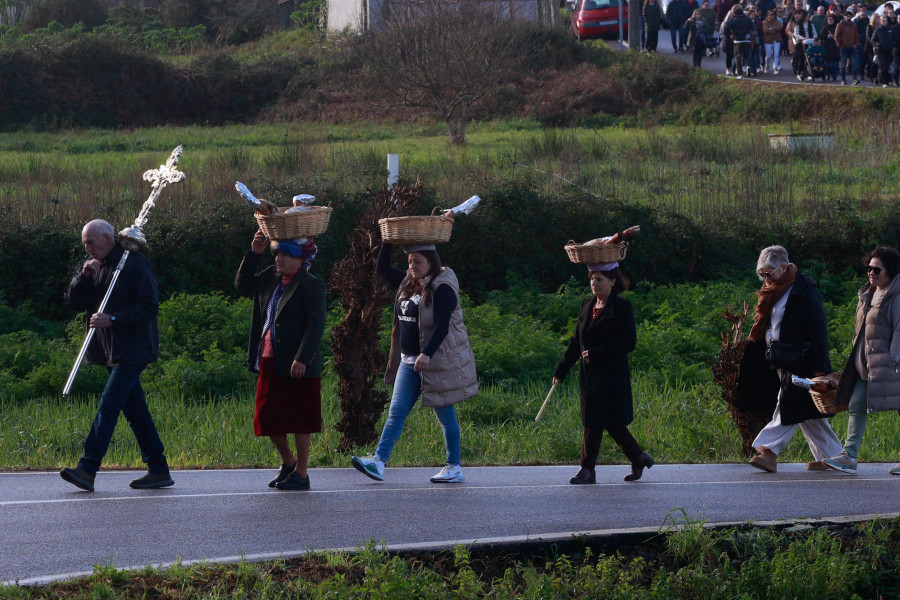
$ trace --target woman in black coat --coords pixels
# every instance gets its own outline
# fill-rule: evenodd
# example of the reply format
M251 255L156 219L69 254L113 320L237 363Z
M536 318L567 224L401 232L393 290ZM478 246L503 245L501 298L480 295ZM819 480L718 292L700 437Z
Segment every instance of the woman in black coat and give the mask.
M567 349L554 370L553 384L561 382L575 363L581 361L579 380L582 423L584 427L581 468L569 483L576 484L596 484L595 467L604 428L610 435L632 463L632 472L624 478L627 482L640 479L644 468L655 464L653 459L642 450L627 428L633 419L633 411L629 363L626 355L635 349L636 333L632 305L617 294L627 288L627 282L620 273L617 262L589 266L590 284L593 295L584 300L578 318L574 335L570 339Z

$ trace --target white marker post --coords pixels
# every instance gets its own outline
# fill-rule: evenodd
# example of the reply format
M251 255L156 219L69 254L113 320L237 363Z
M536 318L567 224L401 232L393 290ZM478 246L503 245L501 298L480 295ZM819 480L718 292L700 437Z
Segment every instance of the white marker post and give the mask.
M392 188L398 184L399 178L399 154L387 154L388 188Z

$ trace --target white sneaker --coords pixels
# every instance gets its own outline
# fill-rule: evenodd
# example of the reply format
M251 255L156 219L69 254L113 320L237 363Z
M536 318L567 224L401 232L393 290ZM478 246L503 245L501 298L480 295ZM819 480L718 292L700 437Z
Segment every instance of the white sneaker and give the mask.
M361 458L354 455L351 460L352 466L367 476L375 480L380 481L384 480L385 463L373 457L365 457Z
M842 453L834 457L822 461L826 466L846 474L856 474L857 470L857 459L849 457L846 451L843 451Z
M460 465L445 465L439 472L430 478L431 483L453 483L464 482L466 479L461 470Z
M900 462L889 469L889 473L892 475L900 475Z

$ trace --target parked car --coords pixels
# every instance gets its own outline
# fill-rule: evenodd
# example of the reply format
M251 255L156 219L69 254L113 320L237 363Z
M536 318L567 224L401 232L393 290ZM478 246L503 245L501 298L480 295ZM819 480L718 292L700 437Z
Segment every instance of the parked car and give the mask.
M576 0L574 7L570 13L570 22L575 38L582 39L611 34L619 34L619 7L622 2L623 33L627 36L628 24L628 0Z

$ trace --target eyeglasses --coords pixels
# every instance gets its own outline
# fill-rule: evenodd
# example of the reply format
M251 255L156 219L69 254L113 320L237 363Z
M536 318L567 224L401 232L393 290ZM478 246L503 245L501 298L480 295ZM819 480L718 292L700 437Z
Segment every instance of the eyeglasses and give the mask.
M772 277L779 271L781 267L778 267L770 271L765 271L757 272L759 276L765 279Z
M882 272L882 268L877 266L867 266L866 268L867 272L871 273L877 276L878 275Z

